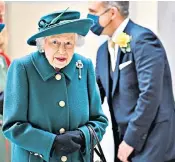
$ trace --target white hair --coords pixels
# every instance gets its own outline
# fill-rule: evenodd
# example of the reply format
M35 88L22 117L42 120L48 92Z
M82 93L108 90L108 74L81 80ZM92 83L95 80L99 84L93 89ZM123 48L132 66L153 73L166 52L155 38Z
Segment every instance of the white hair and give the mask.
M41 38L37 38L36 41L36 46L39 52L42 53L44 52L44 43L45 37L39 37Z
M36 41L36 45L39 52L42 53L44 52L44 41L46 37L39 37L41 38L37 38ZM75 39L76 43L75 47L76 45L76 47L80 47L84 45L85 41L85 37L78 34L76 34L76 41Z

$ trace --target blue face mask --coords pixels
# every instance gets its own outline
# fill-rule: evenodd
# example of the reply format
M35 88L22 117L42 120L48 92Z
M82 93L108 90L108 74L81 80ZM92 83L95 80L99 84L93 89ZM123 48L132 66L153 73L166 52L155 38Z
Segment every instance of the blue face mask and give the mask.
M110 10L110 8L105 11L99 16L94 15L92 14L88 14L87 17L88 18L92 19L94 22L94 23L91 28L90 30L95 34L99 36L99 34L100 36L105 27L102 27L99 22L99 20L100 16L101 16ZM109 24L108 22L107 26Z
M92 25L90 30L95 34L99 36L102 32L104 28L105 27L102 27L99 23L99 17L101 16L91 15L93 14L88 14L87 17L88 18L92 19L94 22L94 24Z

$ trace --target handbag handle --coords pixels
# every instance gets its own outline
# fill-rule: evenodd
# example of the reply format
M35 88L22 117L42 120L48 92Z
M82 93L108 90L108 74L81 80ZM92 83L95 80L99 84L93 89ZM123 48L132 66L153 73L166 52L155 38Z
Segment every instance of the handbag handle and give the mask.
M91 137L90 139L91 147L91 152L90 150L91 157L90 158L91 162L93 162L94 155L94 151L95 151L102 161L103 162L107 162L103 152L102 148L100 144L100 142L96 134L96 133L91 125L86 126L88 127ZM99 151L95 148L94 147L94 138L96 141L97 146L99 150Z

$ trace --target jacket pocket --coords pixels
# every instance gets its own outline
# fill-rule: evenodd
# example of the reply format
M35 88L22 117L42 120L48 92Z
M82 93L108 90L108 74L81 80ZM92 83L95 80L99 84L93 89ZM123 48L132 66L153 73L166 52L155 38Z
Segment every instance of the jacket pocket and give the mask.
M128 66L133 63L130 59L129 61L123 63L119 65L119 70L122 70Z
M170 110L163 108L165 107L159 107L157 114L155 118L154 124L155 123L159 123L167 121L169 121L172 114L172 111L168 111Z
M121 75L124 74L124 75L129 74L132 72L133 72L137 71L135 70L135 66L134 62L130 61L128 61L119 65L119 70Z

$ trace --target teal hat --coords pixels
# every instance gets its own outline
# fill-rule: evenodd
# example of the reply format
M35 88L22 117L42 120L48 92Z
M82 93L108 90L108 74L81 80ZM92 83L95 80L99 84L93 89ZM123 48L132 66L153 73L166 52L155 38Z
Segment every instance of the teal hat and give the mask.
M0 33L2 31L5 26L5 24L0 23Z
M28 44L31 45L35 46L36 44L36 40L37 38L49 36L58 34L69 33L76 33L80 35L84 36L88 33L90 28L93 23L93 21L92 20L87 18L85 19L80 19L80 12L76 11L67 11L67 8L65 11L61 11L52 13L41 17L38 23L39 28L39 32L30 37L27 41Z

